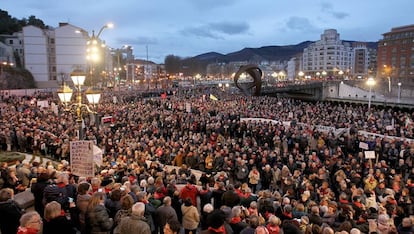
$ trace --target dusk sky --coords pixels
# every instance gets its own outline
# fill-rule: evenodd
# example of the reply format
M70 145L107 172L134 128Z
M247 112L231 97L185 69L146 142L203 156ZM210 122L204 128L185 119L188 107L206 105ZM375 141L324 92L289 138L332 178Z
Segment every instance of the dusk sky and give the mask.
M114 23L115 27L104 31L100 36L110 47L119 48L123 45L131 45L134 49L134 54L137 59L147 59L146 47L148 47L148 59L158 63L163 63L165 56L172 54L181 57L189 57L208 52L216 52L225 54L237 51L246 47L255 48L264 46L296 44L307 40L314 41L318 40L325 29L337 29L342 40L369 41L377 41L382 38L382 34L396 27L414 24L413 10L414 4L413 0L396 0L392 1L374 0L320 1L300 0L154 0L149 1L137 0L121 0L117 1L99 0L1 0L0 9L7 11L11 16L19 19L33 15L43 20L45 24L57 28L60 22L66 22L84 29L90 32L99 30L105 23L110 22Z

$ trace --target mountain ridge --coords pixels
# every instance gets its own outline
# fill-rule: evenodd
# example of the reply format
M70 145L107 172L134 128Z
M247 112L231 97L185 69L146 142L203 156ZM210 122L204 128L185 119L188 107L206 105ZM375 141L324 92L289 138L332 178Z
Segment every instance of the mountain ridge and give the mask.
M286 61L299 54L303 53L303 49L316 41L304 41L297 44L289 45L276 45L264 46L256 48L247 47L237 51L226 54L222 54L214 51L200 54L186 59L193 60L197 60L202 62L213 63L213 62L220 63L224 63L242 61L250 61L248 62L257 61ZM365 42L369 49L377 49L378 42ZM344 43L353 43L358 41L341 40Z

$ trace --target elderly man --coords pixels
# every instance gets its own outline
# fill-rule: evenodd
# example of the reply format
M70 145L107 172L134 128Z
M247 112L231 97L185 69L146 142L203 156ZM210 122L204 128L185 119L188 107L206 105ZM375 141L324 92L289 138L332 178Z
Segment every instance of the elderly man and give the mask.
M136 202L132 207L131 216L129 216L122 218L119 225L115 228L114 233L115 234L130 234L134 233L143 234L151 234L150 226L149 226L144 217L145 208L145 204L141 202Z
M157 207L156 215L156 219L157 227L158 227L161 234L163 234L164 226L172 220L178 220L178 218L176 212L172 206L171 205L171 197L167 196L163 199L163 205L158 208Z

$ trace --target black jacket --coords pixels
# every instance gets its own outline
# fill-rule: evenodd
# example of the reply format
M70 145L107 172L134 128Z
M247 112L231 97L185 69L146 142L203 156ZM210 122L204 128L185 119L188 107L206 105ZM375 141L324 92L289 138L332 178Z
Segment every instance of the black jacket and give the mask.
M109 234L111 229L112 229L113 223L113 219L109 217L109 214L106 208L102 205L97 205L92 209L87 211L86 216L85 222L86 224L86 233L90 234L99 233L107 233Z
M18 207L17 203L13 200L9 199L9 200L4 202L0 202L0 229L2 234L15 234L17 233L17 229L19 225L19 220L22 214L22 210Z
M64 234L75 234L76 230L73 224L64 216L59 216L49 221L45 221L43 224L43 234L57 234L55 233Z

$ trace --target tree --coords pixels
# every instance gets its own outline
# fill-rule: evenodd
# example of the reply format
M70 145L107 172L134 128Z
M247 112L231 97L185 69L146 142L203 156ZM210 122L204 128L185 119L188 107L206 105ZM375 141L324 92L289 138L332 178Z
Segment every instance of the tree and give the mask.
M31 25L44 29L48 28L41 19L36 18L36 16L30 15L28 19L24 18L20 20L16 18L9 15L7 11L4 11L0 9L0 34L6 34L10 35L16 32L17 32L21 31L24 26Z
M21 30L22 27L21 26L16 18L10 16L7 11L0 10L0 34L12 34Z
M166 72L169 74L176 74L180 72L181 68L182 61L180 57L172 55L167 55L169 56L166 56L165 60L164 60Z

